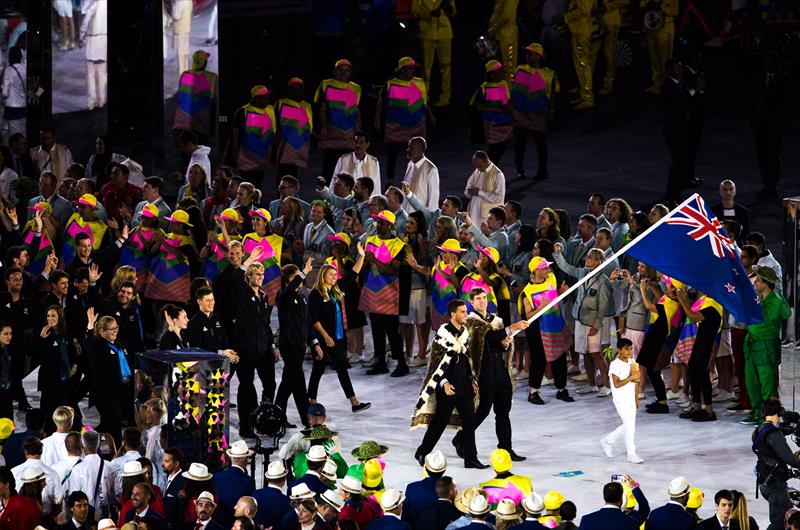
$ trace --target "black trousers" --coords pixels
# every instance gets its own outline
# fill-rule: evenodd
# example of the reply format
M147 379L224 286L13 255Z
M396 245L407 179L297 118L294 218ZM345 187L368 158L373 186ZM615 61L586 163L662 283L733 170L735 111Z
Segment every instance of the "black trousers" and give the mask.
M258 399L254 382L254 378L256 371L263 386L261 401L273 402L276 388L275 375L275 367L271 352L260 353L243 350L239 352L240 360L237 366L237 373L239 380L239 387L237 395L237 404L240 422L240 429L246 430L252 427L250 423L250 414L258 407Z
M401 149L405 148L406 144L399 142L390 142L386 143L387 153L387 165L386 169L387 181L387 186L392 185L395 181L397 159L400 153Z
M638 363L647 370L647 378L650 382L653 388L657 401L667 401L666 390L660 370L655 370L655 366L658 360L662 344L665 338L661 338L663 334L658 334L658 339L654 340L652 344L659 344L659 346L654 346L646 348L644 347L649 342L646 335L641 351L637 357Z
M386 315L371 313L369 315L373 336L374 352L380 366L386 366L386 340L388 336L392 357L397 360L399 366L405 366L406 362L404 356L402 339L399 333L399 315Z
M495 416L495 428L498 441L497 447L511 451L512 447L511 439L512 435L510 417L513 391L511 382L509 378L497 380L481 376L479 380L479 404L475 413L475 430L479 427L493 408ZM463 431L459 431L454 438L454 443L460 443Z
M547 363L543 344L542 343L538 321L535 321L533 325L526 330L525 336L529 347L531 363L529 370L529 386L534 389L538 390L541 386L542 381ZM566 388L567 378L567 355L563 354L557 359L550 363L553 374L555 387L559 390Z
M765 189L775 193L780 176L780 161L781 145L784 132L782 125L770 124L758 124L755 129L755 140L759 169Z
M763 484L759 484L759 489L764 499L768 502L769 508L769 517L770 523L766 530L784 530L784 518L787 511L792 505L789 497L786 483L784 483L769 487Z
M305 352L305 347L288 350L289 346L281 346L281 353L284 363L281 381L278 387L275 402L286 413L289 395L292 395L303 426L309 427L307 418L309 405L303 368L303 360Z
M665 130L664 133L665 142L669 152L670 158L670 164L667 183L666 198L671 201L679 202L681 189L688 181L687 158L688 144L685 130L678 132Z
M529 133L533 136L536 148L538 160L538 174L546 174L548 171L548 147L546 141L546 133L539 131L531 131L527 129L514 127L514 133L515 137L514 141L515 147L515 163L518 174L525 174L525 169L524 162L526 146Z
M14 418L13 406L13 402L12 397L13 393L11 387L7 389L0 388L0 417L10 418Z
M333 149L323 149L323 163L322 176L328 181L333 175L337 163L340 157L348 152L347 150Z
M691 390L692 402L700 404L701 400L707 405L712 405L712 386L709 371L709 365L713 343L713 337L711 337L711 342L696 340L694 344L688 364L688 368Z
M122 432L123 420L127 420L129 425L135 426L135 422L132 423L134 415L133 404L133 383L130 379L127 383L120 383L123 387L121 395L110 396L98 395L95 405L100 415L100 423L96 429L98 432L111 434L113 436L117 446L121 445L122 440L121 436Z
M476 422L473 398L466 396L446 396L440 385L435 392L437 401L436 410L424 436L421 444L417 450L418 454L427 455L433 450L447 426L450 417L454 409L457 410L462 420L461 439L463 446L465 460L478 458L475 443L475 434Z
M687 151L686 166L687 170L686 175L686 184L688 184L691 179L695 178L695 169L697 156L704 126L703 119L690 121L688 125L687 144Z
M12 351L11 358L11 394L16 401L21 405L29 403L23 387L22 382L25 376L25 365L26 355L23 350L22 352ZM13 418L13 415L5 417Z
M499 165L503 155L506 150L506 142L501 142L493 144L487 144L487 153L491 162L492 162L496 165Z
M338 376L339 382L346 398L351 399L355 394L348 372L347 363L347 342L345 338L340 340L334 340L335 344L333 348L329 348L322 342L323 357L319 360L315 359L313 363L312 371L310 377L308 394L310 399L317 399L319 383L328 363L332 360Z

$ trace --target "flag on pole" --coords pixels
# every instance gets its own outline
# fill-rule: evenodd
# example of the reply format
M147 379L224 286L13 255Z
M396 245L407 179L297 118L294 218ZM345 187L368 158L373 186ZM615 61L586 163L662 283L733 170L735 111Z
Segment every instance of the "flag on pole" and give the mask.
M721 224L699 194L695 194L666 216L660 223L635 240L625 253L699 290L724 306L739 323L754 324L764 320L757 295L741 263L734 252L734 245L724 232Z

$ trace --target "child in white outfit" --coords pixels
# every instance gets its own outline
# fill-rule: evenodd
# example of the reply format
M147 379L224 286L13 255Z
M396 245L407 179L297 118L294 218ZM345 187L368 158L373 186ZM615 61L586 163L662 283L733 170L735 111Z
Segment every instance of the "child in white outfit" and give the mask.
M620 338L617 344L617 358L609 365L609 374L611 378L611 388L614 405L622 421L622 425L600 440L601 446L608 457L613 457L612 446L624 433L628 462L635 463L640 463L644 461L636 454L635 441L635 420L636 412L639 406L639 401L636 390L639 379L639 365L632 360L633 350L632 340Z

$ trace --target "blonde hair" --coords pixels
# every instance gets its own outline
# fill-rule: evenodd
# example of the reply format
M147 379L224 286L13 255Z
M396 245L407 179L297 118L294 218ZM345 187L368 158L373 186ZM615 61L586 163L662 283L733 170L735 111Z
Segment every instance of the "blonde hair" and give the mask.
M242 188L247 191L248 194L251 199L251 204L258 204L261 200L261 190L257 189L252 183L248 182L242 182L239 184L239 188Z
M324 301L330 301L330 293L332 292L336 300L342 299L343 293L338 286L338 282L331 287L330 289L325 285L324 278L327 272L331 270L336 271L338 270L333 265L326 263L320 269L317 279L315 289L321 294Z
M740 530L750 530L750 524L746 498L743 492L733 490L734 498L734 507L732 511L730 519L738 522Z
M590 248L586 255L591 254L595 255L596 259L601 263L605 261L605 252L598 248Z
M245 277L248 282L256 272L263 272L265 267L260 263L256 262L249 265L245 272Z
M161 418L165 416L167 411L165 402L159 398L152 398L145 402L144 405L155 412L158 413Z
M52 415L52 419L56 426L62 428L70 429L72 426L74 418L74 409L69 406L60 406L55 409Z
M107 326L112 322L116 323L116 321L113 317L109 316L104 316L99 319L95 325L93 334L95 338L101 337L101 332L104 331Z

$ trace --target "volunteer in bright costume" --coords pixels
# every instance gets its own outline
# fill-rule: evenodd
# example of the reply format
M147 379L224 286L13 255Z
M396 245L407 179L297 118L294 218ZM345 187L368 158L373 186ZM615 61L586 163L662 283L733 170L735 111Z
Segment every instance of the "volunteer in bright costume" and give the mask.
M488 309L489 313L496 313L500 316L504 323L509 324L510 316L510 294L504 279L497 273L497 266L500 262L499 252L493 247L478 247L478 257L475 263L475 271L467 274L462 278L460 288L460 299L466 301L469 313L473 310L471 303L470 294L473 288L482 288L487 293Z
M645 33L652 76L652 85L645 91L658 95L666 78L665 61L673 55L673 45L675 30L674 17L678 15L679 9L678 0L655 0L647 4L654 3L658 5L658 9L663 17L663 23L660 27Z
M681 339L675 349L675 356L682 357L679 352L688 350L688 359L681 359L688 364L690 385L692 396L692 409L681 414L680 417L694 421L716 421L716 416L712 404L712 389L709 371L709 366L712 350L722 328L722 322L723 308L718 302L702 293L698 293L697 299L693 302L689 300L685 289L677 290L677 296L686 317L681 333Z
M203 271L203 276L211 281L228 266L227 254L228 250L228 241L234 240L241 241L242 237L239 233L243 220L236 209L227 208L214 218L222 233L210 236L206 244L200 252L200 259L204 262Z
M485 65L486 79L472 97L471 104L481 116L484 141L487 145L487 152L491 161L498 165L506 148L506 141L511 137L512 129L512 120L509 103L511 97L509 84L504 79L504 67L498 60L490 60Z
M311 133L313 126L311 105L303 99L305 86L302 79L295 77L288 80L288 96L279 100L276 109L276 115L278 122L279 141L277 145L276 160L278 164L278 176L291 175L297 177L298 168L306 168L308 164L310 148Z
M318 107L318 124L319 148L323 150L323 176L331 175L339 157L352 149L355 133L360 127L360 112L359 108L361 93L361 86L350 80L353 68L352 63L346 59L340 59L335 64L332 78L322 80L315 93L314 102Z
M494 8L488 23L488 33L492 36L497 39L500 49L500 60L507 68L507 75L511 75L517 64L517 49L519 39L517 25L517 12L519 0L497 0L494 4Z
M606 95L612 92L616 74L619 31L622 24L622 9L628 6L628 0L610 0L603 3L601 18L606 30L602 37L592 42L592 71L594 71L598 55L602 49L605 66L602 88L599 92L600 95Z
M29 259L27 270L34 277L39 275L44 270L47 259L50 254L55 254L55 247L53 242L57 240L59 235L52 221L52 207L48 202L44 201L28 208L40 219L38 223L36 217L26 222L22 231L22 240L28 253Z
M152 260L150 268L150 273L145 290L145 297L153 300L178 302L182 303L190 297L191 273L191 267L199 264L199 256L192 238L186 229L194 227L189 222L189 215L184 210L176 210L171 216L165 219L170 222L170 231L160 242L157 254Z
M543 502L546 513L538 518L538 522L546 528L557 528L560 526L562 519L559 512L560 509L565 500L563 493L553 490L546 493L543 499Z
M81 196L77 201L73 201L77 206L77 212L72 214L66 223L63 236L62 258L63 268L67 267L75 257L75 236L79 233L85 233L89 236L94 251L104 248L111 243L111 236L106 223L96 217L95 212L97 208L97 198L93 195L88 193Z
M164 232L159 226L159 210L155 204L149 203L142 207L139 226L132 231L120 251L119 263L123 266L132 266L136 271L136 284L137 292L142 293L148 281L150 264L154 250L159 247L165 236Z
M526 178L524 160L528 136L532 133L536 147L538 162L538 171L533 179L540 180L548 178L548 149L546 141L546 133L555 115L556 100L555 95L560 89L557 74L551 69L541 65L544 52L542 45L538 43L533 43L525 48L526 64L521 65L515 70L511 86L511 103L510 108L513 121L515 141L515 163L519 178Z
M419 65L410 57L403 57L398 61L396 76L388 81L382 89L377 103L374 126L376 130L384 130L384 140L387 144L387 177L390 184L394 181L398 153L407 146L409 140L417 136L426 137L426 119L429 113L427 105L427 90L424 80L415 76L416 69Z
M525 334L531 357L529 380L530 391L528 401L539 406L544 404L539 392L546 364L550 362L557 391L556 398L566 402L573 402L574 398L570 397L566 386L567 370L565 353L569 346L569 334L558 304L545 312L537 319L531 323ZM530 281L521 294L518 301L519 314L529 320L558 296L556 279L549 267L553 264L536 255L528 264L531 275Z
M234 125L230 144L233 150L227 154L229 162L237 168L244 179L259 188L263 177L264 171L268 168L276 132L276 119L273 106L269 104L269 91L264 85L258 85L251 89L251 101L236 111L233 120Z
M488 495L488 502L494 506L503 498L509 498L518 504L527 496L532 492L532 483L529 476L521 475L517 475L511 472L513 464L511 454L505 449L497 449L492 453L490 458L492 467L495 473L495 477L487 481L480 484L480 486Z
M386 209L380 213L371 215L377 229L377 234L367 238L365 246L365 262L369 266L360 299L359 310L368 313L373 335L374 350L377 363L367 374L374 375L388 372L386 357L386 340L388 335L392 356L398 361L397 367L392 373L393 378L408 374L408 368L404 356L402 339L399 332L400 296L399 268L405 260L405 254L408 246L392 234L396 216Z
M254 231L243 236L242 242L246 257L251 255L255 247L263 247L259 262L264 267L263 290L270 306L274 306L276 294L280 291L281 283L281 263L291 263L291 249L283 237L272 233L270 225L271 216L266 209L258 208L249 212Z
M423 58L423 68L429 89L434 60L435 56L438 62L441 81L441 90L439 98L432 106L437 107L444 107L450 104L451 87L452 43L453 33L449 17L456 15L455 0L417 0L412 3L412 13L419 21Z
M441 246L437 246L441 253L432 270L431 289L431 328L437 330L442 325L450 321L447 311L448 304L453 300L459 297L459 291L462 279L470 272L458 259L463 250L456 239L446 239Z
M593 21L592 13L596 3L592 0L570 0L566 12L562 15L557 15L556 20L562 20L570 30L572 55L575 69L578 78L579 102L573 107L577 110L593 108L595 104L593 89L593 62L591 56Z
M183 72L179 78L177 104L173 125L173 130L191 130L198 136L199 141L202 145L212 132L212 126L216 103L218 78L217 74L206 70L209 53L203 50L198 50L193 53L192 69Z

